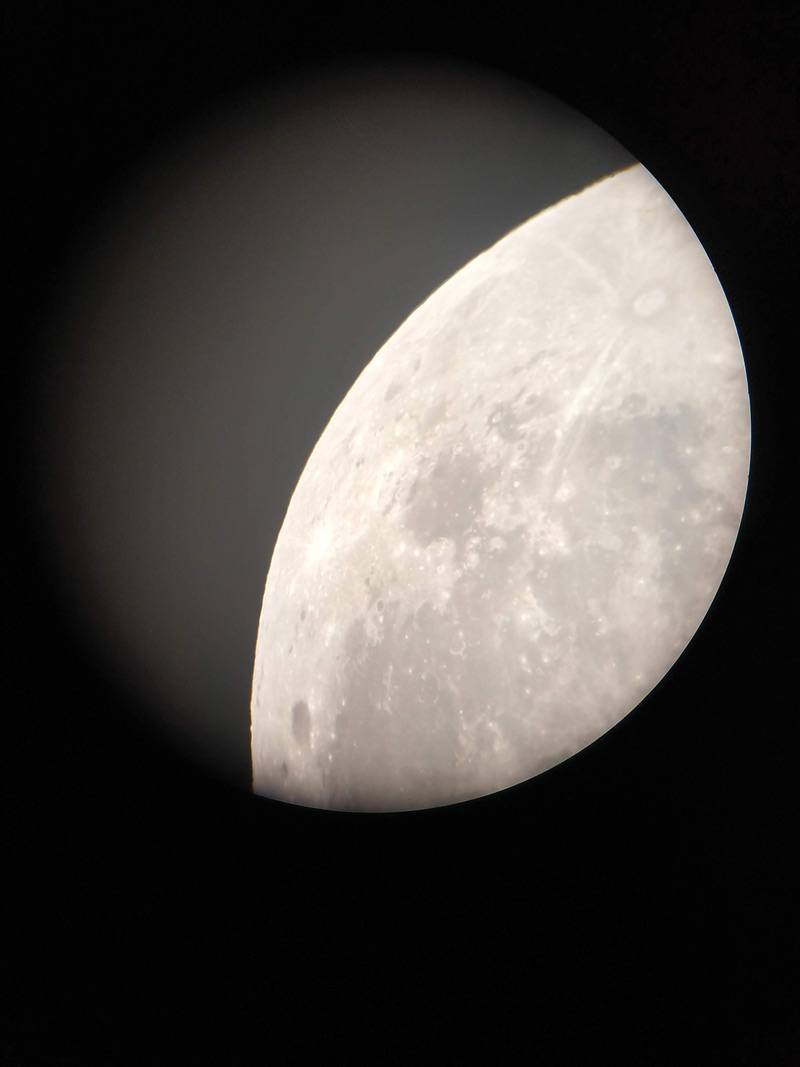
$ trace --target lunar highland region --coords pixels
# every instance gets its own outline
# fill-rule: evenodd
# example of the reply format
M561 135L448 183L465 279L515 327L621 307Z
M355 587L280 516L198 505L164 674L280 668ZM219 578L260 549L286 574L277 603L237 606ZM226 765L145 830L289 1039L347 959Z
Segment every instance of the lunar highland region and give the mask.
M668 671L696 632L722 581L741 521L749 468L750 428L746 375L737 333L721 286L699 241L669 196L640 164L586 188L524 223L453 276L410 316L363 371L325 429L298 482L272 556L260 618L252 694L253 789L258 794L314 807L367 811L412 810L477 798L528 779L585 748L630 712Z

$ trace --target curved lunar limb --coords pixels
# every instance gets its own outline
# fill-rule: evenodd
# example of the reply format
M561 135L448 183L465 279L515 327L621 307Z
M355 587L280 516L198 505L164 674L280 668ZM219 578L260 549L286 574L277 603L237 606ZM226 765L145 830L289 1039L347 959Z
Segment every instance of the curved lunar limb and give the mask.
M482 796L528 779L586 747L631 711L662 678L692 638L718 590L742 519L750 455L749 403L743 358L728 303L703 248L670 197L640 164L600 181L529 220L455 274L409 317L362 372L319 439L293 494L269 569L258 633L251 703L253 787L258 794L314 807L371 811L425 808Z

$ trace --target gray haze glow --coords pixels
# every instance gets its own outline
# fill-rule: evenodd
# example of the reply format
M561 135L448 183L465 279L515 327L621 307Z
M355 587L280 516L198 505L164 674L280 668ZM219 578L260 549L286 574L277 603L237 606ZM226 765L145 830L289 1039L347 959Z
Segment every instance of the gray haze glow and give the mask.
M590 121L527 85L474 68L422 59L382 60L297 73L295 79L255 89L246 100L229 100L171 137L103 207L64 272L63 286L50 317L48 359L37 411L43 523L71 605L100 655L141 703L144 716L213 772L246 788L250 783L250 694L255 639L267 565L298 478L320 434L362 369L409 314L455 271L538 211L633 161L629 153Z

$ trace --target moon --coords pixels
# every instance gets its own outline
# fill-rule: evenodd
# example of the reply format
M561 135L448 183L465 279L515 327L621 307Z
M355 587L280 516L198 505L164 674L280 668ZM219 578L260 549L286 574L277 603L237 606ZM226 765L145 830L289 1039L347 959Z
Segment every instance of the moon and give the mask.
M676 205L642 164L605 178L533 217L462 268L418 307L366 366L325 428L296 486L269 567L258 631L251 700L253 791L264 796L311 807L361 811L407 811L475 799L528 780L588 746L635 708L669 670L696 632L722 581L742 518L750 458L750 417L745 365L728 302L706 253Z

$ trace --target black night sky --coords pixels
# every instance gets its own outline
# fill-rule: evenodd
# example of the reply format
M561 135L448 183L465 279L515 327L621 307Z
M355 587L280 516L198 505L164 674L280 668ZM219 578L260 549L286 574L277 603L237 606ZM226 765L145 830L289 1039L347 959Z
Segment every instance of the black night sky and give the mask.
M800 143L797 121L799 14L786 0L679 3L483 7L441 3L278 8L233 2L191 9L171 3L40 3L4 5L0 33L4 153L5 428L8 436L4 745L5 977L0 1062L11 1064L313 1062L320 1057L354 1063L394 1061L756 1065L782 1067L800 1063L797 751L796 681L795 446L790 439L796 382ZM209 511L204 538L175 533L143 556L135 528L113 570L163 610L120 628L101 569L87 578L81 544L119 529L126 515L110 499L100 535L68 522L83 513L82 485L69 480L72 446L39 419L42 392L57 399L81 380L82 354L57 311L66 286L79 302L82 274L69 275L77 249L110 203L134 189L152 206L161 195L143 160L161 158L178 220L195 210L181 182L195 158L168 147L224 102L309 78L311 66L369 53L378 66L407 51L488 65L563 100L607 132L664 183L703 242L727 294L745 353L752 408L753 456L744 521L726 580L694 642L641 707L589 749L539 778L493 797L438 811L369 816L307 810L248 795L247 677L268 556L293 486L331 408L386 336L440 280L536 209L491 154L446 197L420 202L422 151L409 144L402 197L380 204L365 187L352 190L357 234L337 284L326 279L307 233L308 272L329 303L297 302L306 330L283 364L250 363L236 388L257 382L251 398L199 390L185 409L223 412L197 447L198 486L173 485L195 528ZM180 413L193 366L237 327L235 294L248 284L247 261L215 267L227 316L198 315L197 346L163 366L162 395ZM584 153L552 133L551 151L572 154L569 168L550 168L545 203L628 161L600 143ZM141 632L164 654L163 678L175 677L185 643L221 668L181 701L142 658ZM227 538L232 560L186 630L174 613ZM346 188L300 187L321 233L350 202ZM205 737L215 774L151 725L167 706L177 730ZM281 388L302 392L306 406L300 419L259 405L280 365ZM152 384L145 365L121 388L108 425L127 425L137 388ZM251 504L254 441L269 451L267 502ZM149 485L166 494L172 471L149 483L145 465L131 483L131 515L140 516ZM515 133L488 123L475 130L499 154ZM398 235L412 216L430 234L430 253ZM152 217L133 204L120 242L146 231ZM225 420L235 408L245 428L226 451ZM374 256L373 288L348 296L364 282L362 255ZM142 278L160 284L158 255L143 263ZM367 227L391 207L391 229ZM120 459L110 446L102 460L113 473ZM291 264L279 290L293 300ZM390 275L398 285L390 301L380 296ZM214 732L215 707L225 716L225 735ZM270 161L287 184L291 163ZM85 328L101 330L88 303ZM208 498L213 479L230 494ZM352 334L356 310L372 309ZM384 256L389 233L398 256Z

